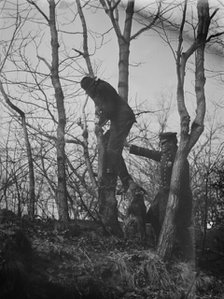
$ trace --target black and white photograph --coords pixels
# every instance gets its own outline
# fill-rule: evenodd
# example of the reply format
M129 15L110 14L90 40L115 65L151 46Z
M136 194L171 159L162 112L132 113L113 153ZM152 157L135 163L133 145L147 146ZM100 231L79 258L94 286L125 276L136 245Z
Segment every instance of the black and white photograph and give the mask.
M200 299L224 299L224 55L224 0L0 0L0 299Z

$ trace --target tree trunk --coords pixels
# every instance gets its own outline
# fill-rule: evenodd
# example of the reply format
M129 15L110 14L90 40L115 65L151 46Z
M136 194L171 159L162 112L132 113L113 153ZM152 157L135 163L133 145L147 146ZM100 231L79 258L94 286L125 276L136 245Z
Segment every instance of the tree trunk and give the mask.
M28 133L26 124L26 120L25 113L11 102L3 87L2 82L0 82L0 89L3 96L7 104L15 111L20 115L21 119L22 126L24 134L26 151L27 153L28 164L29 174L29 195L28 210L28 214L31 219L33 219L34 215L35 207L35 181L34 172L33 161L31 145L30 145Z
M157 253L164 259L170 258L173 248L177 228L175 221L180 199L180 180L184 167L184 161L187 157L190 151L197 141L202 133L204 128L205 104L204 83L205 85L204 68L204 52L210 21L208 0L198 0L197 6L198 16L198 28L196 40L189 48L186 52L181 52L183 39L182 34L185 21L187 4L187 0L185 0L185 4L182 23L180 29L179 42L177 54L177 77L178 81L177 92L177 97L178 109L180 117L181 135L179 147L177 151L172 173L170 192L165 217L158 244ZM192 124L190 135L189 130L190 119L184 101L184 81L186 65L188 59L196 50L195 65L195 88L197 105L196 116ZM193 234L189 232L190 236L189 240L192 244L188 244L193 247ZM188 227L190 231L192 228Z
M113 2L107 1L100 1L106 12L110 18L117 36L119 48L119 60L118 65L119 69L118 88L118 93L127 103L128 99L128 85L129 69L130 37L132 25L132 20L134 12L134 0L129 0L127 4L126 15L123 34L121 32L116 14L117 7L112 7ZM120 226L118 220L118 215L116 195L116 186L117 176L109 176L105 171L105 142L101 140L102 134L98 134L98 139L99 165L98 181L99 179L99 196L100 212L103 222L109 226L115 234L121 234Z
M98 181L99 207L99 211L102 222L105 226L106 230L115 235L120 237L123 235L118 219L118 213L116 195L116 188L117 174L106 174L106 163L107 165L106 156L106 150L110 133L108 132L104 134L103 133L102 129L96 126L97 130L98 158Z
M64 104L64 96L59 77L59 55L58 50L59 46L58 39L58 35L56 26L56 22L55 9L56 5L54 0L49 0L49 7L50 13L49 18L49 22L51 37L52 60L51 71L51 76L52 84L54 88L58 115L57 140L56 144L57 150L58 184L57 188L56 201L58 205L58 211L60 220L66 223L69 220L67 198L66 183L65 162L66 164L65 149L65 134L66 118Z
M129 77L129 66L130 44L130 40L132 24L133 17L134 11L134 5L135 1L133 0L129 0L127 5L125 22L123 35L122 36L118 36L119 50L119 75L118 92L121 97L127 102L128 102L128 97L129 83L128 85Z
M171 185L166 209L166 213L162 228L158 242L157 252L163 259L167 259L171 257L176 235L176 225L175 221L179 205L180 195L181 191L180 178L181 178L185 162L187 158L186 146L186 142L182 142L179 146L176 155L173 167L171 181Z
M98 188L96 180L92 166L90 161L88 145L88 130L85 109L88 99L88 97L87 97L83 106L82 112L83 118L83 123L82 127L83 131L82 137L83 135L83 145L84 155L91 183L95 193L95 196L99 196L97 190ZM88 32L86 23L80 0L76 0L77 8L80 19L82 24L83 34L83 53L79 52L81 51L76 50L78 53L82 55L85 60L87 66L88 72L90 76L94 77L94 72L92 66L92 64L90 58L88 46Z
M31 146L29 140L26 124L25 115L24 116L22 119L22 125L24 133L26 150L27 150L28 165L29 169L29 194L28 213L29 217L32 219L34 218L35 210L35 183L34 170L32 154Z

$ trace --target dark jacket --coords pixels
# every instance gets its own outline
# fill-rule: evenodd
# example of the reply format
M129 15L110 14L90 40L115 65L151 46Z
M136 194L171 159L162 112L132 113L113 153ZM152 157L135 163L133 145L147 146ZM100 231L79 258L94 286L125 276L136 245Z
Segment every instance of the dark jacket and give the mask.
M107 82L100 79L96 80L92 79L92 84L83 87L88 95L92 98L98 108L101 111L100 120L101 125L106 120L116 121L125 120L131 120L135 121L135 117L133 112L128 103L121 98L113 87Z
M146 157L155 161L160 162L160 184L163 189L169 190L170 186L171 177L172 173L172 169L176 153L176 150L158 151L151 150L133 145L131 145L130 149L130 153L133 154ZM186 160L181 180L181 184L182 190L187 190L185 189L189 188L190 183L189 174L189 164L187 160Z

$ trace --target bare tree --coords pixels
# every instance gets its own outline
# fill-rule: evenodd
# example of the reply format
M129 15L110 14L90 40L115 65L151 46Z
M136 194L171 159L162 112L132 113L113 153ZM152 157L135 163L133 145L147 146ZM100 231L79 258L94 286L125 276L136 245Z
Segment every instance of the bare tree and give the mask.
M33 158L31 144L30 144L28 131L26 123L26 116L24 112L19 108L15 105L13 103L10 99L10 96L6 93L5 89L1 80L0 81L0 90L4 99L8 106L12 109L17 113L18 113L21 118L21 125L23 129L25 142L25 146L27 155L28 162L29 176L29 194L28 211L28 215L29 215L31 219L33 219L35 211L35 180L34 171ZM16 39L17 33L21 27L22 22L19 13L19 9L18 4L17 2L16 8L15 27L13 31L11 39L7 47L6 47L3 59L1 62L0 67L0 75L1 75L4 68L7 60L11 53L13 47L13 43L14 43Z
M146 25L138 31L131 35L132 24L134 12L135 1L129 0L127 4L123 31L121 28L119 20L119 11L118 7L121 1L106 1L102 0L100 2L106 13L109 17L117 37L119 48L119 68L118 91L119 95L126 101L128 101L129 61L130 47L131 40L135 39L143 32L153 27L159 18L161 7L161 3L159 3L157 11ZM77 0L76 3L83 30L83 51L75 49L76 52L84 58L87 66L88 74L93 77L95 75L92 66L88 46L88 34L86 22L80 2ZM103 196L100 196L99 201L100 207L104 206L101 210L108 211L112 209L111 213L104 215L102 215L104 222L111 223L118 223L117 214L117 204L115 194L115 190L111 190L110 194L107 194L108 199L106 199L103 192L98 192ZM98 146L98 182L103 181L104 165L105 142L101 128L97 124L97 106L96 109L96 130L95 130ZM88 155L86 155L87 165L93 186L96 185L94 178L91 174L91 168L88 162ZM87 136L86 124L84 121L83 128L83 136ZM87 153L87 147L85 147L84 153ZM83 118L85 121L85 116L83 112ZM85 139L85 143L87 146L87 139ZM105 207L108 204L109 209ZM83 107L85 108L86 101ZM98 187L101 191L101 186Z
M55 96L58 116L57 131L57 143L56 141L57 157L58 183L57 188L56 199L59 210L59 219L66 223L69 217L68 212L67 196L66 183L66 177L65 166L66 162L65 147L65 133L66 119L64 103L64 96L59 76L59 48L58 33L56 23L56 2L53 0L48 0L49 6L49 17L39 8L36 2L27 0L27 2L34 6L41 14L47 22L50 30L51 42L51 52L52 58L51 65L48 65L50 69L50 74L53 87L55 92Z
M84 155L91 182L96 195L98 195L98 191L97 193L98 188L92 166L90 162L88 144L88 129L86 115L85 110L88 99L88 97L87 97L83 106L82 113L83 118L81 123L80 124L83 130L83 145ZM86 21L80 1L81 0L76 0L76 3L78 11L79 16L81 21L83 33L83 52L79 51L76 48L75 51L80 55L82 55L85 60L88 72L88 74L92 77L94 77L94 71L92 65L92 63L90 57L88 45L88 33ZM98 148L102 146L102 142L100 132L98 135L97 133L98 144ZM101 161L101 159L98 160Z
M29 215L31 219L33 219L35 210L35 180L34 171L33 158L32 151L29 139L29 136L26 123L26 117L24 112L19 108L13 104L9 97L6 93L3 86L2 82L0 80L0 90L6 102L9 106L11 108L19 114L21 118L21 124L23 129L25 141L25 145L27 153L29 172L29 196L28 211L28 215Z
M172 252L174 241L176 228L175 217L179 205L180 183L180 179L183 172L184 163L193 146L194 146L202 133L204 128L205 104L205 96L204 87L205 83L204 66L204 54L206 42L208 42L213 36L207 37L211 20L214 16L217 10L210 16L209 13L209 6L208 1L198 0L197 5L198 21L196 38L192 45L183 53L183 34L184 26L186 22L187 0L184 3L183 16L179 33L179 40L176 57L177 89L177 100L178 110L180 117L180 141L173 167L169 197L167 205L166 214L163 225L158 244L157 253L164 259L169 258ZM196 53L195 58L195 90L197 107L195 119L194 119L190 129L190 117L185 104L184 87L186 68L187 61L193 53ZM193 246L193 242L189 245Z
M135 9L135 0L129 0L127 3L123 31L122 31L119 20L119 8L120 0L115 0L111 1L107 0L99 0L106 13L110 19L117 38L119 49L119 59L118 64L119 68L118 83L118 92L121 97L126 101L128 101L129 79L129 65L130 49L131 41L135 39L146 30L150 30L156 23L159 19L160 15L162 14L161 9L161 2L159 2L157 11L153 15L152 19L148 21L148 23L141 28L135 33L131 34L132 29L133 17L135 12L134 7Z

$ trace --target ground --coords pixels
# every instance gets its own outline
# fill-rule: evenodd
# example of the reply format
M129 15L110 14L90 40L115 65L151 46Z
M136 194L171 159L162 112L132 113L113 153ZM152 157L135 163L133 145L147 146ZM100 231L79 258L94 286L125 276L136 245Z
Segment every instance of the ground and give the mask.
M203 270L198 267L194 269L189 264L175 260L165 263L156 255L154 248L135 241L127 241L111 236L105 236L101 227L90 221L71 221L69 226L64 226L54 220L40 220L30 221L26 219L21 220L14 218L9 221L0 219L0 250L0 295L1 299L12 298L50 299L65 298L105 298L109 299L124 298L153 298L175 299L186 298L211 298L215 299L224 298L224 276L222 272L216 273L207 267Z

